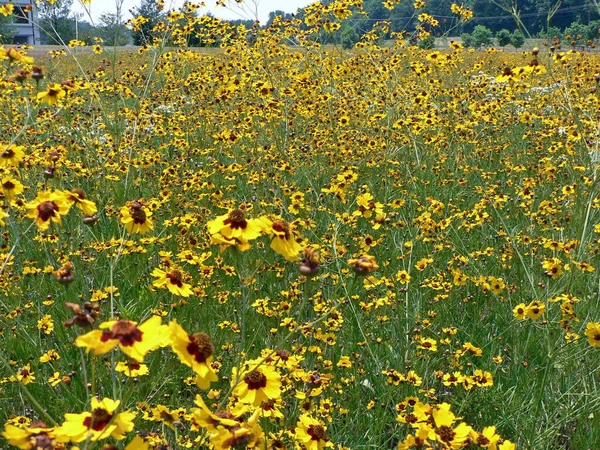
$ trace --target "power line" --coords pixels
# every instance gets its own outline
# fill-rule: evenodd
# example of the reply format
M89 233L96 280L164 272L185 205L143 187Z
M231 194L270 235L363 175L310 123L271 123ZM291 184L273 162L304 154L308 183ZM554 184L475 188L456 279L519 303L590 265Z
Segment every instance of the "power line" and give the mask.
M485 21L494 20L513 19L514 15L504 15L502 16L475 16L469 20L472 21ZM587 9L589 10L593 8L592 5L582 5L563 8L559 9L554 13L553 17L559 14L562 14L566 12L570 12ZM414 16L396 17L391 17L387 19L376 19L366 18L356 19L360 21L377 22L391 20L409 20L417 17L416 13ZM533 13L527 13L519 15L520 18L540 17L547 16L548 12L535 12ZM428 14L436 19L457 19L457 16L446 16L444 15Z

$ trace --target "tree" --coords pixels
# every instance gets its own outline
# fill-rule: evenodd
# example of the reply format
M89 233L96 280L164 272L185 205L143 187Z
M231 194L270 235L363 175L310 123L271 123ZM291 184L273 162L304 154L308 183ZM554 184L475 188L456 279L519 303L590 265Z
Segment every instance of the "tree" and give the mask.
M104 13L99 18L99 24L98 35L103 39L105 44L111 46L120 46L127 45L130 40L130 32L126 27L123 21L119 19L118 15L113 13Z
M152 42L153 38L153 29L160 21L164 19L164 14L157 0L142 0L140 6L129 11L135 19L137 17L142 17L148 20L139 21L139 25L132 31L133 41L134 45L141 45Z
M502 29L496 33L496 41L499 46L504 47L509 44L510 44L512 35L511 35L510 31L506 29Z
M76 37L76 24L75 20L71 15L71 7L74 0L56 0L52 3L48 2L40 2L38 7L39 27L41 32L42 42L46 44L59 44L67 43Z
M478 48L483 45L487 47L492 45L492 41L493 35L490 29L483 25L477 25L474 29L471 35L472 40L471 44L474 48Z
M13 24L13 20L11 15L7 17L0 15L0 44L9 44L13 42L14 37L16 34L16 30Z
M344 49L349 49L353 47L358 42L359 38L357 33L351 25L345 24L341 32L341 44Z
M510 41L511 45L515 47L517 49L522 47L525 42L525 37L523 33L519 30L515 30L510 39Z

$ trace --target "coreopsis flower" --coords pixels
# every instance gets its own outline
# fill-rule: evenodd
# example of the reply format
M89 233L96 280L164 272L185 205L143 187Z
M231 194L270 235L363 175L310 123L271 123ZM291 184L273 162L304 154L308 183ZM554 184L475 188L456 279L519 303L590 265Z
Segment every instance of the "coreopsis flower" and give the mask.
M326 447L333 447L333 444L329 440L326 433L327 427L318 420L306 414L300 415L300 417L294 430L295 438L308 450L322 450Z
M10 377L9 380L13 382L19 381L26 385L35 381L35 373L31 371L30 364L28 364L17 370L16 374Z
M464 4L459 5L452 3L451 8L452 13L456 14L460 20L460 21L465 22L469 21L473 16L473 11L465 7Z
M215 449L233 449L237 448L254 449L260 449L264 448L264 433L258 422L260 415L260 410L256 410L246 422L242 422L231 428L221 427L217 428L216 432L211 433L209 436L210 441Z
M271 244L271 248L277 253L285 257L289 261L295 261L302 249L301 245L297 241L288 223L282 219L278 219L272 220L266 217L260 219L263 225L263 229L268 235L272 237Z
M442 403L433 410L432 414L436 428L435 430L437 441L443 443L446 447L444 448L461 448L465 443L473 429L463 422L453 429L452 425L457 419L454 414L450 411L450 405L446 403Z
M219 428L225 427L230 429L239 425L235 418L237 417L229 412L220 412L217 414L212 413L205 403L201 396L197 394L195 404L200 408L192 408L191 412L194 422L198 426L206 429L208 433L214 433ZM243 412L246 412L244 408Z
M171 348L179 358L181 362L191 368L197 375L196 382L201 389L210 389L210 383L218 381L218 377L211 365L213 358L214 347L210 338L206 333L198 333L191 335L186 332L175 320L170 322L169 327L171 334Z
M408 284L410 282L411 278L410 274L405 270L400 270L402 271L398 271L396 275L396 280L401 283L406 284Z
M73 442L81 442L87 440L96 441L112 437L118 440L124 439L126 434L132 431L134 427L133 419L137 416L135 412L126 411L116 414L115 413L120 404L119 400L113 400L105 397L101 402L94 396L91 401L91 412L85 412L78 414L74 414L68 413L64 415L66 420L56 431L57 434Z
M600 323L594 322L589 322L586 326L585 334L588 338L588 342L591 346L596 347L600 347Z
M528 306L523 303L519 303L513 310L513 316L519 320L524 320L528 313Z
M2 149L2 153L0 153L0 167L11 166L17 166L24 157L24 146L20 146L13 144L4 146L0 145L0 149Z
M263 226L261 219L247 219L245 213L242 209L234 209L228 213L218 217L208 222L207 225L208 230L211 235L219 234L228 239L236 238L241 239L246 242L257 238L262 234Z
M477 369L472 376L472 380L476 386L481 387L488 387L493 386L493 378L490 372Z
M49 106L53 106L59 104L59 101L66 96L66 92L60 85L55 83L50 83L47 87L46 91L40 92L37 95L37 100L41 102L47 103Z
M29 210L27 217L34 219L35 224L39 230L43 231L47 230L51 222L61 225L61 216L66 215L69 211L70 207L63 194L61 191L45 191L43 192L39 192L37 197L32 201L27 203L25 206Z
M4 226L5 224L4 218L5 219L9 217L9 216L6 212L0 209L0 226Z
M181 408L175 409L169 409L167 406L158 404L155 408L151 409L150 413L153 418L153 420L161 422L165 425L174 430L176 426L181 425L182 414L185 414L185 409Z
M489 426L484 428L482 432L477 432L474 430L471 431L470 437L473 443L481 447L486 448L496 448L498 443L500 440L500 436L496 432L496 426Z
M415 435L408 435L404 441L398 444L397 450L407 450L415 448L423 447L427 442L431 433L433 433L433 429L428 424L423 423L413 424L416 431Z
M131 359L127 362L118 362L115 367L115 371L120 372L129 377L137 377L146 375L150 374L147 365L141 363L134 359Z
M272 399L268 401L262 402L260 406L261 414L262 417L267 417L279 419L283 419L284 415L281 409L284 405L280 397L276 399Z
M32 57L27 56L22 52L13 47L10 47L7 51L6 49L6 54L11 62L15 61L19 62L23 64L33 64L34 62L34 58Z
M50 349L50 350L43 354L39 359L40 363L45 363L59 360L61 358L59 353L55 350L54 349Z
M22 428L9 424L6 425L5 430L2 435L8 442L11 445L23 450L53 449L58 448L58 444L55 439L56 435L53 427L47 427L45 423L41 422L36 422L26 428Z
M240 402L258 406L264 401L277 398L281 396L281 377L275 368L266 363L261 359L245 362L238 373L238 368L233 368L232 381L232 386L234 386L233 394L238 397Z
M53 332L54 328L54 323L51 315L48 314L38 321L37 325L38 329L44 333L44 334L49 335Z
M183 282L184 274L181 270L175 267L170 267L165 271L155 267L151 275L157 278L153 283L154 287L162 288L166 287L172 294L185 297L188 297L194 293L191 288L191 284Z
M307 277L312 277L316 276L319 272L320 268L320 255L316 250L311 247L306 247L303 251L303 257L300 264L299 269L301 274Z
M245 251L251 248L251 246L248 241L241 237L239 238L227 238L218 233L211 236L210 244L216 244L220 245L220 251L222 252L226 249L231 246L236 246L241 251Z
M141 325L137 327L137 322L122 319L122 320L105 322L100 325L98 330L94 330L84 335L78 336L75 342L76 346L85 348L86 352L93 351L95 355L101 355L107 353L117 346L128 356L142 363L146 354L151 351L169 344L170 331L167 325L161 325L161 318L157 316L153 316Z
M9 202L13 202L15 200L16 196L23 192L24 188L23 184L18 180L11 177L4 177L1 182L0 189L1 187L2 192L6 198Z
M366 275L376 271L379 267L376 262L375 257L370 255L363 255L357 259L351 259L347 262L353 269L357 275Z
M569 264L565 264L558 258L554 257L543 261L542 265L545 274L553 279L557 279L563 274L565 270L570 270Z
M534 320L538 319L541 315L543 315L546 310L546 305L542 302L541 302L537 300L530 302L530 303L527 307L526 312L526 316L531 319Z
M13 14L14 9L14 5L10 3L8 3L1 6L0 7L0 14L1 14L6 17L11 15L12 14Z
M128 202L120 209L121 217L121 221L129 233L136 233L145 234L153 229L153 223L151 219L152 212L146 209L144 203L143 199L141 200Z
M94 202L86 199L86 195L84 191L80 189L74 189L70 191L63 191L66 200L71 206L75 206L81 210L86 216L93 216L97 212L97 208Z

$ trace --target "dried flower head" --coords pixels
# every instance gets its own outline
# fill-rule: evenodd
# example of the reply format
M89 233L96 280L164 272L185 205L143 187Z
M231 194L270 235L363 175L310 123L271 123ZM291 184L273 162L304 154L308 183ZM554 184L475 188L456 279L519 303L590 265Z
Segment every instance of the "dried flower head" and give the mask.
M320 255L314 248L310 247L306 247L303 251L303 258L301 261L299 268L300 273L305 276L310 277L316 276L319 272L320 268Z
M74 325L81 327L91 327L95 322L99 315L100 305L95 302L86 302L81 306L74 303L66 302L65 306L71 310L75 316L67 320L63 325L67 327Z
M71 262L68 261L62 265L59 269L53 272L53 274L57 280L60 284L67 285L74 281L75 277L73 273L73 266Z

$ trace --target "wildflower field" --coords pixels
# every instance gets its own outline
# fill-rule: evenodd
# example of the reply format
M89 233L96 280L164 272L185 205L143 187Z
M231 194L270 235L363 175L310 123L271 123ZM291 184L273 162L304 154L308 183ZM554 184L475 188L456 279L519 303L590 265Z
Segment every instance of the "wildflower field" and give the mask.
M381 44L376 29L351 50L320 46L311 37L312 29L339 26L349 2L335 1L330 7L312 6L306 19L314 28L276 21L269 29L238 29L214 19L173 12L161 27L164 38L136 52L97 47L96 54L74 45L46 54L32 49L0 48L1 247L0 256L0 448L43 449L368 449L600 449L600 257L600 115L600 56L545 47L524 53L473 52L453 43L448 51L421 50L397 34L390 45ZM200 20L204 39L220 42L218 51L185 48L191 22Z

